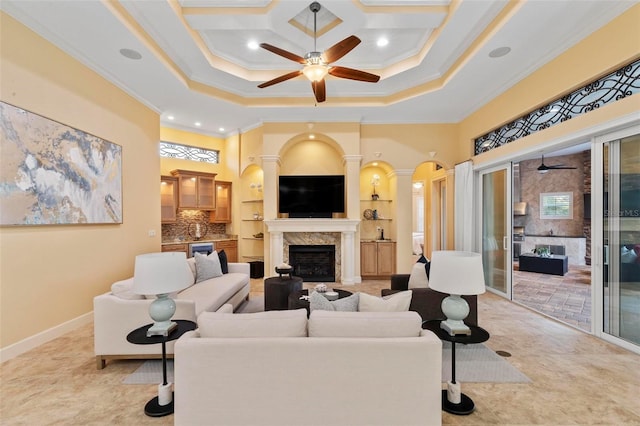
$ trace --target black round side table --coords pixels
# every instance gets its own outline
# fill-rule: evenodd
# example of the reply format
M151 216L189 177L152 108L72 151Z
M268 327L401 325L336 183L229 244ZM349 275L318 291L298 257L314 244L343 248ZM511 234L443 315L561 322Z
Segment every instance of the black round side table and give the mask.
M296 276L282 276L278 277L271 277L264 280L264 299L265 311L274 310L288 310L288 297L291 292L301 290L303 285L303 278Z
M166 342L176 340L185 333L196 329L196 323L188 320L172 320L177 323L177 327L170 332L168 336L162 336L158 335L146 337L147 330L154 324L148 324L134 330L127 335L127 341L133 344L139 344L144 345L162 343L163 385L167 385L167 371ZM164 405L160 405L158 396L156 396L145 405L144 411L146 415L153 417L161 417L174 413L174 407L173 396L171 403Z
M475 344L484 342L488 340L490 336L486 330L480 327L474 326L469 326L471 333L470 335L451 335L445 330L439 327L442 320L428 320L423 322L422 328L432 331L442 340L452 342L452 348L451 359L452 383L456 384L455 366L456 360L455 349L456 343L469 344ZM467 415L472 413L475 409L475 405L472 399L463 393L461 393L461 401L459 404L453 403L448 400L447 389L442 389L442 409L447 412L459 415Z

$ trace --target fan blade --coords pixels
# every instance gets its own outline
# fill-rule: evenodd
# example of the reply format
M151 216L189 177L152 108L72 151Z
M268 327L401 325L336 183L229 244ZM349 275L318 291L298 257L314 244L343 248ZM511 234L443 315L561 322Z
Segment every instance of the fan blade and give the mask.
M326 99L326 91L325 80L323 79L317 82L313 81L311 82L314 94L316 99L318 103L324 102Z
M548 169L559 170L560 170L567 169L565 170L572 169L576 169L576 167L565 166L559 165L550 165L552 166L547 166Z
M338 66L334 66L329 69L328 73L333 76L341 78L374 83L379 81L380 77L377 75L354 69L343 67Z
M302 74L302 70L297 70L299 71L294 71L290 73L282 75L276 78L266 82L259 85L257 86L260 88L264 88L293 78L297 77Z
M306 60L303 57L266 43L261 43L259 46L264 49L276 54L285 58L301 64L306 64Z
M352 35L337 43L333 46L326 50L323 55L324 59L327 64L338 60L344 56L357 46L361 41L358 37Z

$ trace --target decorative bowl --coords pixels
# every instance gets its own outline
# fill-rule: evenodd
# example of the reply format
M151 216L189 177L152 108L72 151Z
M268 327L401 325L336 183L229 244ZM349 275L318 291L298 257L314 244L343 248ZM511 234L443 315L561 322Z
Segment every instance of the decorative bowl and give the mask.
M372 209L365 209L363 213L363 217L368 220L374 219L373 218L374 214Z
M333 301L338 299L339 295L337 292L333 291L328 291L322 294L330 301Z

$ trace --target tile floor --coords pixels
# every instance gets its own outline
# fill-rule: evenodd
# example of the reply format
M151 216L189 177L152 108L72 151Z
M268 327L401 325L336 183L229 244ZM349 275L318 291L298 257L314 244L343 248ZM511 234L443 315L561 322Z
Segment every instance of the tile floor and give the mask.
M462 388L476 403L476 411L467 417L442 413L444 425L556 425L640 425L640 406L638 399L640 388L640 355L632 353L489 293L484 293L479 300L479 318L481 325L491 333L487 346L494 350L502 350L513 354L507 360L533 380L529 384L463 383ZM150 418L143 414L143 406L157 391L156 385L125 385L121 381L140 365L142 361L113 361L103 370L96 370L93 352L92 325L87 325L0 365L0 425L173 425L173 416ZM348 289L379 295L379 290L387 286L389 281L368 281ZM253 280L251 297L262 297L262 281Z
M591 266L570 265L568 273L563 276L519 271L517 261L514 265L513 280L513 300L535 310L583 330L591 331Z

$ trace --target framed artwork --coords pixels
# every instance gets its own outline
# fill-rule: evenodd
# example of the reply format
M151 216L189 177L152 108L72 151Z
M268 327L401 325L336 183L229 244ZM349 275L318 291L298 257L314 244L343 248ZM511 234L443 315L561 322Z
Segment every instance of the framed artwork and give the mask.
M122 224L122 147L98 137L0 101L0 225Z

